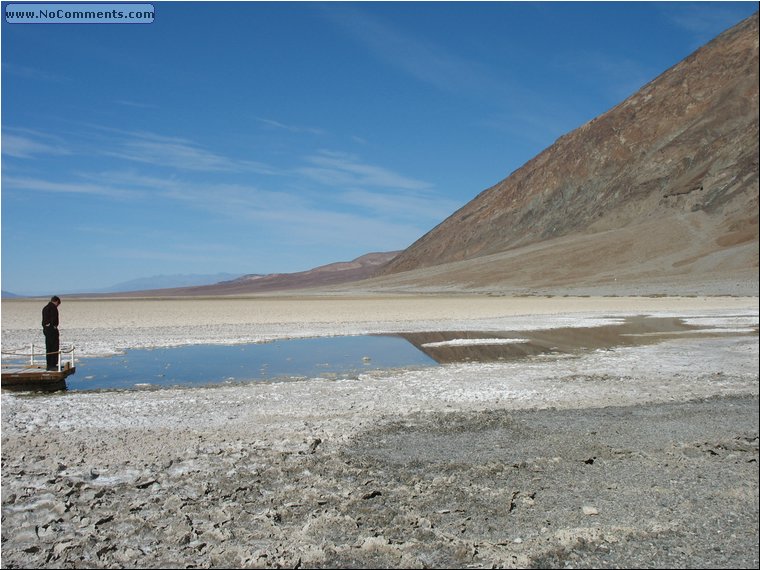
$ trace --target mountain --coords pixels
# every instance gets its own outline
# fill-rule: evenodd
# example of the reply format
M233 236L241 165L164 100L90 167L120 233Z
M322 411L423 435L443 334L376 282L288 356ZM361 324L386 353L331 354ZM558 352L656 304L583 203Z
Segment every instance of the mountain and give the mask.
M106 293L127 292L154 289L197 286L211 284L226 280L235 279L240 275L225 273L219 273L217 274L186 274L160 275L135 279L119 283L98 291Z
M373 282L378 287L409 287L520 290L584 287L626 288L626 292L665 290L670 285L699 292L699 283L710 284L710 291L732 293L732 287L749 283L757 295L758 249L758 17L756 13L680 62L614 108L563 137L498 184L486 190L398 255L383 270L384 277Z
M377 274L380 269L400 252L381 252L367 254L348 262L339 262L333 263L302 272L269 274L264 275L256 274L245 275L239 278L202 286L173 288L132 292L130 295L174 296L239 295L280 291L290 291L309 288L334 286L370 278Z
M19 295L8 291L2 290L0 294L0 297L7 299L18 298L23 298L23 295Z

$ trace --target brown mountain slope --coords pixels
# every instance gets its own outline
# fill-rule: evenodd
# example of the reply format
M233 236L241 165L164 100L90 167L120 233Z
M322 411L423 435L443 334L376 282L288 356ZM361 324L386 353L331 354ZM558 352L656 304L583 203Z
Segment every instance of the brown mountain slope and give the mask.
M432 270L386 279L377 283L455 284L475 288L500 284L530 287L569 285L601 279L637 281L672 279L691 280L740 279L757 274L758 258L758 15L756 14L720 36L642 88L618 106L563 137L503 181L485 191L408 248L384 269L385 276L428 267Z
M259 275L247 275L239 278L210 285L189 287L163 289L114 294L120 296L190 296L239 295L326 287L339 285L369 278L377 274L379 269L395 257L399 252L368 253L349 262L337 262L300 272Z
M245 276L238 279L195 289L191 294L239 294L293 290L328 286L361 280L374 276L379 268L395 257L399 252L368 253L349 262L336 262L305 271L293 273Z

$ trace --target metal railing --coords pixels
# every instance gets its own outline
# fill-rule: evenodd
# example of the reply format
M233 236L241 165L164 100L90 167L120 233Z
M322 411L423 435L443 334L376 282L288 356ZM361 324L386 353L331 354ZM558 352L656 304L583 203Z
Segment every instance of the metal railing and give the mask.
M68 355L68 364L71 369L75 364L75 345L63 348L58 351L48 353L43 350L38 353L33 343L29 352L21 352L23 349L8 351L2 350L2 358L4 361L9 358L18 361L28 357L28 366L33 368L36 367L47 367L46 359L49 354L55 354L59 355L57 369L59 372L66 367L64 363L64 355ZM9 363L2 362L3 367L13 365ZM40 362L37 362L37 358L40 358Z

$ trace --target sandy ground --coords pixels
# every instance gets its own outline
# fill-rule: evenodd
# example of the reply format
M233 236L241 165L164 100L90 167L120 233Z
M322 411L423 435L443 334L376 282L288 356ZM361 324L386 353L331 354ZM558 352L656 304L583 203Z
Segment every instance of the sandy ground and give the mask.
M758 564L758 298L540 298L406 297L204 299L105 301L64 299L61 309L63 341L75 343L85 355L107 354L135 347L215 342L248 342L277 338L379 332L518 330L596 326L629 315L676 316L710 330L703 334L672 335L656 343L505 362L449 364L425 369L376 371L339 381L325 379L188 389L2 396L2 567L686 567L756 568ZM2 301L2 350L39 341L38 315L44 301Z

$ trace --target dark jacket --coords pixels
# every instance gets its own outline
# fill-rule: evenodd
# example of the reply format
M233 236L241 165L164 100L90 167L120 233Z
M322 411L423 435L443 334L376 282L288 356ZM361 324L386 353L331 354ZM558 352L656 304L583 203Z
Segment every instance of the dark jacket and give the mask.
M49 302L42 310L42 324L43 328L50 326L57 328L59 324L59 319L58 308L53 302Z

